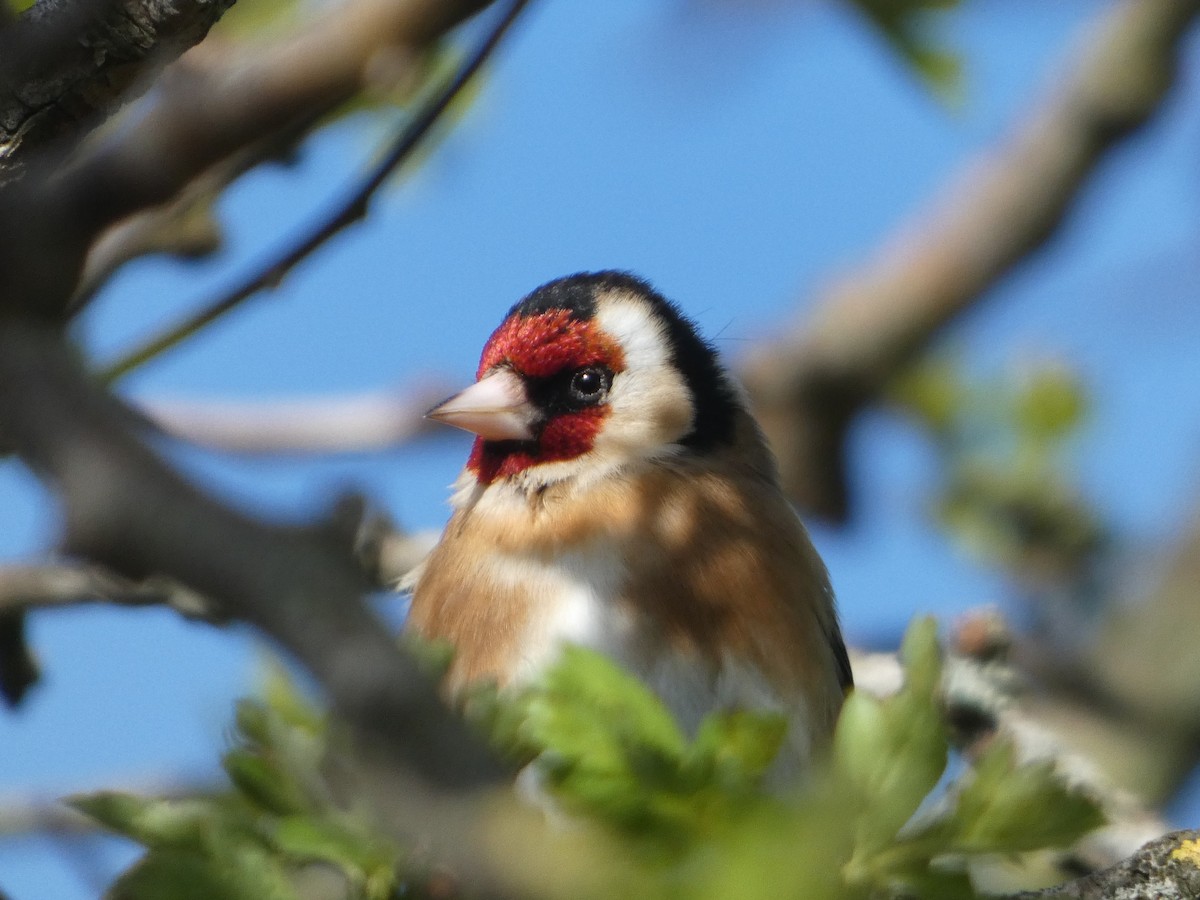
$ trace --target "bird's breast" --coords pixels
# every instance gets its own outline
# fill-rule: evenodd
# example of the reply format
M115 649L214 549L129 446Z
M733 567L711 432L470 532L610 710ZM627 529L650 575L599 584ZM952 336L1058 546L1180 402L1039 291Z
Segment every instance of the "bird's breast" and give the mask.
M446 684L452 695L479 681L493 680L506 689L530 684L553 663L566 643L598 651L641 679L660 698L686 731L693 732L705 715L716 709L785 710L794 719L796 707L783 701L769 679L752 662L727 653L705 653L687 642L673 641L665 634L660 621L631 599L631 577L617 548L595 546L542 557L499 551L476 555L473 567L459 570L452 588L436 584L442 566L424 576L415 594L410 625L423 635L452 642L457 649Z

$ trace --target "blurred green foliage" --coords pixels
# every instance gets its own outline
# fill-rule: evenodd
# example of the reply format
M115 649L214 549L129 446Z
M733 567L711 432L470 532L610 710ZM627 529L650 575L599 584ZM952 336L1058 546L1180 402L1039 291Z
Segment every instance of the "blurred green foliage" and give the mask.
M72 804L108 828L147 847L146 855L114 884L107 895L114 900L205 898L209 900L297 900L300 886L312 866L320 866L344 883L344 895L367 900L384 900L394 895L403 855L399 848L374 832L362 812L337 801L328 761L335 756L326 722L277 669L269 675L262 699L240 701L237 708L233 744L221 760L232 788L209 797L156 798L106 792L71 799Z
M901 691L883 700L858 692L848 698L828 759L804 784L784 791L771 787L770 769L784 738L783 720L776 715L745 712L712 714L693 737L683 733L657 698L605 657L571 648L540 684L515 697L481 689L468 703L469 715L537 788L539 803L555 810L547 819L545 840L572 828L562 820L570 816L605 837L569 863L591 869L594 896L712 898L972 897L969 871L972 858L1068 845L1102 821L1095 805L1062 784L1049 764L1018 765L1008 744L997 741L972 765L947 766L951 753L938 699L942 666L934 622L928 618L912 625L901 652L907 678ZM108 828L145 845L147 852L110 890L120 900L177 900L182 897L300 899L307 877L337 878L339 895L370 900L421 895L422 872L406 869L406 849L373 831L367 815L335 790L339 749L325 720L277 673L261 697L238 706L233 743L223 760L232 787L214 796L170 799L107 793L73 799L75 805ZM611 866L614 842L623 863Z
M1009 374L992 378L968 379L953 356L941 356L923 361L893 386L891 398L921 423L931 436L940 459L934 506L938 520L958 543L982 561L1005 568L1019 580L1038 585L1088 584L1111 539L1106 526L1072 482L1070 452L1089 409L1083 385L1070 369L1058 363L1028 364Z

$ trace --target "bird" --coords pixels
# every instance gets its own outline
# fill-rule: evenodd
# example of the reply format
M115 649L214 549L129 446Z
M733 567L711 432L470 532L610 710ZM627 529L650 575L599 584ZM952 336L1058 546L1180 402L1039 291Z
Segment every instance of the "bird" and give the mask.
M471 453L453 488L451 517L436 547L410 577L411 604L405 629L456 648L442 687L453 700L484 681L510 691L531 684L558 658L564 643L598 650L645 682L688 733L710 712L748 709L782 714L787 724L783 771L802 774L827 749L842 702L853 681L826 568L781 488L775 463L742 390L682 311L636 275L614 270L573 274L544 284L515 304L485 344L474 384L430 410L427 417L474 433Z

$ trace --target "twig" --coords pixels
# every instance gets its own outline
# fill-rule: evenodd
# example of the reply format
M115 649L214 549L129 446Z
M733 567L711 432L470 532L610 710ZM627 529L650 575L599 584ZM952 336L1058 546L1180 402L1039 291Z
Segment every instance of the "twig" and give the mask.
M11 707L19 706L28 691L40 680L41 670L25 636L26 612L31 609L70 606L86 603L101 602L126 606L167 605L186 617L217 623L225 621L215 604L178 583L162 577L152 576L139 582L124 578L100 566L67 561L58 561L39 564L13 564L0 566L0 697Z
M378 391L340 397L315 397L287 400L245 401L191 400L161 397L138 400L138 409L169 435L222 451L254 454L360 452L394 448L433 430L423 414L452 391L432 385L407 391Z
M365 217L372 196L394 171L405 162L489 57L503 36L525 7L529 0L514 0L490 32L454 75L430 99L407 126L395 137L381 160L361 183L310 228L305 236L267 261L231 289L174 325L124 354L101 370L100 377L108 384L181 342L265 288L277 286L292 269L319 247L343 229Z
M138 581L123 577L101 566L73 561L56 561L37 564L16 564L0 565L0 613L32 609L68 606L98 602L126 606L166 605L191 618L202 618L212 621L221 620L208 602L183 586L161 578L152 577Z

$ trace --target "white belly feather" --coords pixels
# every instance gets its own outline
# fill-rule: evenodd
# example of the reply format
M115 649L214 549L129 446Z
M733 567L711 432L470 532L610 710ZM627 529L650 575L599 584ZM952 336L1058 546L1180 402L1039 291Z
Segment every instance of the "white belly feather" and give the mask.
M535 559L523 556L492 557L492 576L508 580L530 594L548 613L533 617L519 643L520 660L512 683L527 684L543 672L557 657L563 644L573 644L601 652L641 679L664 702L686 733L694 734L704 716L715 710L747 709L780 712L790 721L789 738L793 760L805 761L810 753L808 711L794 703L785 703L767 679L749 662L724 655L719 664L670 646L651 630L651 625L619 601L623 570L617 560L577 551L560 553L552 559Z

